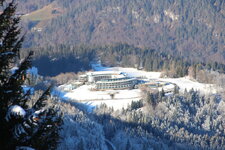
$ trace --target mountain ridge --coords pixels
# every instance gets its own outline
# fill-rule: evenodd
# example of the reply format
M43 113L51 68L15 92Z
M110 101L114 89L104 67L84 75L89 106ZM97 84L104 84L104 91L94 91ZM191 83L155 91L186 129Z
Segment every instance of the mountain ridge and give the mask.
M225 2L221 0L196 0L198 1L168 0L150 1L146 0L142 1L129 0L118 1L97 0L91 1L92 0L83 1L79 0L73 1L69 0L61 1L56 0L51 2L57 3L58 6L66 10L63 14L55 18L48 20L44 25L42 32L33 32L27 35L29 40L27 46L51 45L60 44L77 45L81 44L96 45L112 45L118 43L125 43L136 46L136 47L156 49L162 51L171 51L176 53L180 53L184 56L189 57L200 57L201 60L214 61L225 63Z

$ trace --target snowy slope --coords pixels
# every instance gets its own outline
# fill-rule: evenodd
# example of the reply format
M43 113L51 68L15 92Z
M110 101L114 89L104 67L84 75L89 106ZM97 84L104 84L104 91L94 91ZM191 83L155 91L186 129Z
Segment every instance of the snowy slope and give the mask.
M188 91L190 91L192 89L199 91L204 94L212 93L216 93L216 90L212 84L205 84L193 81L188 77L184 77L182 78L160 78L161 81L165 81L173 83L177 85L178 87L179 85L180 90L183 91L186 89Z
M38 69L35 67L31 67L33 68L29 68L27 71L27 73L35 75L38 75Z
M116 110L117 109L127 108L127 106L131 104L132 101L137 101L141 99L141 90L139 89L127 90L118 90L96 91L89 90L91 89L91 85L84 85L76 89L65 92L65 90L61 96L65 99L70 100L74 100L86 104L91 107L94 107L103 103L105 103L108 107L112 107ZM104 67L99 64L92 64L92 69L95 71L117 71L122 72L126 74L131 77L140 77L146 79L151 79L173 83L179 86L180 90L183 91L186 89L191 90L192 88L201 92L205 94L208 93L215 93L216 91L212 84L204 84L193 81L187 77L179 78L160 78L161 72L149 72L132 68L112 67ZM169 89L173 89L174 84L170 84L168 85L163 87L164 91L167 87ZM62 87L66 88L66 84L61 86ZM58 89L60 92L60 87Z
M127 108L127 105L134 101L140 100L141 96L141 90L137 89L129 90L116 90L98 91L92 91L90 90L91 86L89 85L86 85L82 86L69 92L66 92L63 96L64 99L69 99L74 100L90 105L90 106L94 106L98 105L102 103L106 103L108 105L106 106L112 107L115 109ZM113 93L113 97L111 96Z
M119 71L127 73L129 76L136 77L145 77L149 79L156 79L160 81L164 81L176 84L178 87L179 85L180 90L183 91L186 89L188 90L188 91L192 89L197 90L205 94L210 93L216 93L216 88L215 90L214 85L210 84L198 83L200 82L192 81L189 77L177 78L160 78L161 72L150 72L139 70L132 68L113 67L104 67L99 64L92 64L92 66L93 70L98 71L110 70L111 71Z
M134 68L130 68L114 67L104 67L99 64L92 64L92 69L96 71L117 71L126 73L128 76L133 77L144 77L153 79L157 79L160 78L161 72L148 72L140 70L138 70Z

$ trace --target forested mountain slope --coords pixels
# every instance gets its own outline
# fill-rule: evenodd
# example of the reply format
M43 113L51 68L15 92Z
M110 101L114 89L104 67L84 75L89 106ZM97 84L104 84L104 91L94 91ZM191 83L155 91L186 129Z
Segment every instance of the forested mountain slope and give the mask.
M42 45L68 44L73 45L81 44L100 45L111 45L117 43L125 43L139 47L146 47L163 51L171 51L193 59L194 58L200 58L200 60L215 61L225 63L225 2L222 0L191 0L187 1L183 0L143 0L139 1L135 0L113 0L115 1L106 0L35 0L35 2L30 2L23 0L19 0L20 11L28 12L42 8L43 3L47 5L51 3L55 3L55 8L59 8L63 14L44 21L34 21L27 19L25 22L30 26L26 29L33 31L28 33L28 43L26 47ZM33 30L35 26L42 29L38 31ZM52 10L53 14L59 12ZM21 2L24 6L20 6Z

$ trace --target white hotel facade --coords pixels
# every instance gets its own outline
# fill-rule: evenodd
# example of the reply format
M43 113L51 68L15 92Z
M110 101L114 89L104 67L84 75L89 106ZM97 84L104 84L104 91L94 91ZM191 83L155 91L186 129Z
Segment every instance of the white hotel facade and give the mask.
M128 77L124 74L122 72L108 71L100 71L98 72L90 72L85 75L81 75L79 79L81 81L85 81L90 84L93 84L93 89L98 90L102 90L119 89L132 89L135 85L137 83L137 79L136 78L132 78Z

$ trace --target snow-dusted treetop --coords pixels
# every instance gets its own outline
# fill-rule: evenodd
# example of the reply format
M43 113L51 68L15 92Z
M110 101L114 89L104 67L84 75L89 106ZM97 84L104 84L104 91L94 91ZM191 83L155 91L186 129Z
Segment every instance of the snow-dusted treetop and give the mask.
M16 105L12 105L12 107L11 105L7 113L6 118L7 121L10 120L10 119L12 116L17 117L24 117L26 114L25 110L20 106Z
M13 75L16 71L17 69L18 71L18 67L16 66L14 67L10 70Z
M23 146L20 146L16 147L16 150L36 150L30 147L24 146Z
M28 68L27 73L29 73L34 75L38 75L38 69L35 67L33 67L29 69Z

